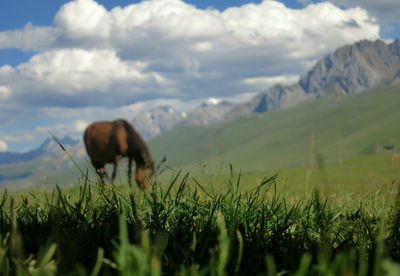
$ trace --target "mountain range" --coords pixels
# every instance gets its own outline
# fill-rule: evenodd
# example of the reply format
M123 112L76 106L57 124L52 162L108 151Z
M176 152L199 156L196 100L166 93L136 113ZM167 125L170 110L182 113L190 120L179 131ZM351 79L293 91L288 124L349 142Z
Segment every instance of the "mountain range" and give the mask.
M264 113L272 110L285 109L301 103L335 95L357 94L367 90L395 85L400 83L400 39L388 43L378 40L376 41L363 41L342 47L320 60L307 72L300 77L298 82L290 85L276 85L261 92L249 101L244 103L236 104L212 98L190 111L183 112L168 106L157 107L132 119L132 123L139 132L147 139L158 136L157 141L163 140L163 134L182 127L203 126L234 121L243 115ZM16 153L8 152L0 153L0 182L2 186L9 186L16 182L23 182L24 187L30 186L34 181L27 181L36 170L46 171L46 166L52 166L52 173L72 166L72 164L66 165L65 153L60 150L59 145L50 137L39 148L23 153ZM62 144L67 146L76 158L84 160L85 152L82 143L67 136L59 140ZM193 144L200 137L191 140ZM195 132L193 127L188 132ZM37 166L36 160L40 162ZM154 143L151 139L150 144Z
M235 104L225 101L221 101L214 98L211 98L188 112L182 112L170 106L159 106L154 108L149 111L134 118L132 121L133 126L139 131L144 138L149 139L175 129L186 126L203 126L218 122L224 119L227 113L228 113L234 108Z
M47 138L38 148L25 152L21 153L11 152L0 152L0 165L17 163L21 162L25 162L33 160L43 156L47 154L54 153L58 151L59 147L57 143L54 138ZM80 140L75 140L68 136L66 136L61 139L57 140L64 145L70 146L74 146L78 144ZM1 175L0 178L1 180Z
M55 137L48 138L36 149L22 153L8 152L4 152L0 153L0 183L2 184L7 183L7 186L11 185L12 188L16 182L23 186L31 186L32 182L26 180L34 174L34 171L41 171L42 164L49 163L44 166L46 170L53 166L53 170L57 171L66 167L70 166L70 164L65 164L66 158L65 153L61 151L56 139L63 145L73 150L76 157L84 158L84 150L82 145L79 140L75 140L68 136L59 139Z
M312 100L332 95L343 95L363 92L370 89L388 86L400 83L400 40L398 39L390 43L379 40L371 41L364 40L351 45L343 46L320 60L307 72L301 76L298 82L290 85L277 84L261 92L248 102L237 104L222 101L212 98L200 106L188 112L182 112L169 106L156 107L148 112L133 119L132 123L144 137L148 139L183 126L197 125L207 125L221 121L228 121L246 114L267 112L273 110L291 107L303 101Z

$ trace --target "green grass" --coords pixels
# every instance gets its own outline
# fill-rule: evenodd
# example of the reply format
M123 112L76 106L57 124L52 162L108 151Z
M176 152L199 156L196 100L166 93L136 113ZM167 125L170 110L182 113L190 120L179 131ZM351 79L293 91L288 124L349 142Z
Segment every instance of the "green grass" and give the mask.
M391 196L390 204L376 208L356 206L342 198L340 207L335 206L335 199L325 197L315 192L295 202L291 202L278 191L278 176L265 177L254 187L241 187L243 179L240 173L231 170L229 177L218 190L197 178L194 187L190 182L191 177L182 173L161 186L156 182L151 193L129 191L124 187L104 187L88 180L76 190L64 192L58 189L41 195L23 195L17 200L4 193L0 202L0 275L211 275L323 275L396 275L400 268L400 230L399 226L400 204L395 195Z
M398 123L400 116L400 86L365 92L361 94L326 98L301 104L293 108L246 116L227 123L221 123L205 127L190 127L177 130L151 140L150 147L158 159L165 155L170 165L174 167L188 168L192 171L198 168L199 163L205 164L217 171L221 167L227 167L227 162L233 163L235 167L244 170L254 170L277 169L302 166L308 165L309 155L311 128L314 134L315 152L327 162L335 160L352 158L362 155L376 153L384 150L383 146L392 145L400 149L400 130Z
M391 155L386 153L364 155L341 161L324 162L319 159L313 171L308 167L294 167L290 168L243 171L234 167L235 172L240 173L241 190L243 191L255 188L267 176L277 175L276 180L276 191L293 203L309 198L313 190L317 189L321 195L333 199L335 204L339 206L344 202L348 205L359 206L362 204L369 207L378 206L382 207L391 204L395 194L397 185L400 181L400 163L390 164ZM183 174L187 172L190 176L188 182L191 187L195 187L196 183L193 178L217 192L223 192L230 183L231 174L229 165L220 168L216 173L206 165L199 165L198 170L182 170ZM176 174L176 170L167 170L160 177L161 183L168 183Z

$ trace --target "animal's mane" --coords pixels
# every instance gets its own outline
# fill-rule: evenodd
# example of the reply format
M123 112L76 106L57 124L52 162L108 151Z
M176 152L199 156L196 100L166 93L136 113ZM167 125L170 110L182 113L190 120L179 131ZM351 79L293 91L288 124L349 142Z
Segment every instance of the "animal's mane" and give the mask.
M121 121L128 135L128 140L129 146L131 149L135 149L136 151L132 153L138 164L139 165L144 167L148 167L152 166L152 161L150 153L148 148L146 144L142 138L139 134L133 127L133 126L123 119L122 119L118 121Z

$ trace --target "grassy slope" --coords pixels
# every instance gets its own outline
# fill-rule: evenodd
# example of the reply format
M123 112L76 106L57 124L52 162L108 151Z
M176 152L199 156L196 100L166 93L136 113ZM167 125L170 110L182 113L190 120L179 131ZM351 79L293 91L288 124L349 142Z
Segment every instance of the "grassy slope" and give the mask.
M319 160L330 161L340 158L345 159L377 151L384 145L395 144L400 145L400 129L399 125L400 113L400 85L389 88L365 92L361 94L322 99L316 101L304 103L293 108L260 114L254 114L226 123L222 123L205 127L190 127L177 130L150 141L150 147L158 159L165 154L169 165L176 167L184 167L190 169L199 168L199 162L215 169L226 166L228 162L243 170L255 170L276 169L288 167L303 166L309 162L310 128L314 130L316 152Z

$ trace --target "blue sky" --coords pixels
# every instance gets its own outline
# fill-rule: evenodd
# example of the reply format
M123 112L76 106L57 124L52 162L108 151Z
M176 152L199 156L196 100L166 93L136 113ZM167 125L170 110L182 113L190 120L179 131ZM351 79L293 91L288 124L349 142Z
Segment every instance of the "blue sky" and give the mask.
M93 120L124 117L130 120L136 115L158 105L168 104L179 109L187 109L210 97L244 100L274 84L294 82L321 57L341 46L363 39L392 39L400 37L400 8L397 0L337 0L327 1L289 0L241 1L237 0L213 1L152 0L144 2L138 1L50 0L32 1L24 0L0 1L0 150L23 151L37 146L52 132L59 136L69 134L79 139L85 126Z

